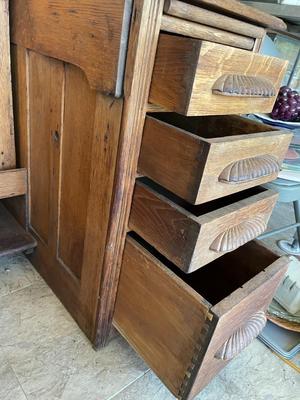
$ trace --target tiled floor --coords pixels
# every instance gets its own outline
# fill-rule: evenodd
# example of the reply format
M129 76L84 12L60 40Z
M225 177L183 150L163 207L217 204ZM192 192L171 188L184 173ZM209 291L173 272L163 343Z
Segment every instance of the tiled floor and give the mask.
M114 333L107 347L98 352L94 351L75 323L51 291L24 257L20 256L0 259L0 400L170 400L174 398L129 346L118 334ZM300 375L281 361L259 342L255 341L238 357L198 396L196 400L300 400ZM292 218L289 208L275 215L275 226L280 218L287 224L287 219Z

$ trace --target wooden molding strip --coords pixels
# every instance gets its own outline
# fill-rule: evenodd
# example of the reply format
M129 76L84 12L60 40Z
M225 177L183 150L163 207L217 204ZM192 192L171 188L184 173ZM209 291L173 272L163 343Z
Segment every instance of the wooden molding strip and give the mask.
M168 15L163 15L161 29L167 32L186 36L199 39L227 45L242 49L251 50L254 48L254 44L255 42L253 38L239 35L235 33L228 32L215 28L199 24L194 22L188 21Z
M27 169L16 169L14 170L0 171L0 199L13 197L23 195L27 193Z
M242 35L255 38L263 38L266 29L244 22L240 21L235 18L228 17L224 15L211 11L189 4L176 0L166 0L164 8L164 12L169 15L191 21L210 26Z
M138 159L141 142L153 67L154 63L162 16L164 0L135 0L133 6L132 21L125 78L125 95L118 160L115 179L115 191L111 210L110 225L106 245L106 254L104 262L99 296L98 319L98 324L95 328L94 343L96 347L104 346L109 336L111 328L118 284L131 204L137 169Z
M280 19L274 16L262 11L254 7L249 6L244 4L239 1L235 0L193 0L193 4L218 12L222 14L234 17L261 26L273 29L287 30L286 24ZM254 4L257 8L257 3Z

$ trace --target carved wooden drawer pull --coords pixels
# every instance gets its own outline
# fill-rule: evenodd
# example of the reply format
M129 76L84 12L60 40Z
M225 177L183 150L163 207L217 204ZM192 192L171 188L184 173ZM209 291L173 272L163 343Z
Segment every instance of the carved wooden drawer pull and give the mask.
M254 97L262 97L267 98L272 97L276 95L276 90L272 82L266 78L255 76L251 76L228 74L230 75L223 75L217 80L213 86L212 91L214 94L226 96Z
M223 360L231 360L236 356L252 342L260 333L263 329L266 323L267 319L265 314L263 311L259 311L253 315L248 322L244 325L236 330L217 352L215 355L215 358Z
M266 229L266 223L263 216L259 216L251 220L243 222L242 223L232 227L218 235L211 245L209 249L218 252L229 252L236 249L249 241L254 239L258 236L262 234Z
M268 155L263 155L255 157L248 158L234 162L227 166L222 172L219 177L219 181L226 183L233 184L241 183L277 173L279 173L280 169L280 165L278 161L274 156Z

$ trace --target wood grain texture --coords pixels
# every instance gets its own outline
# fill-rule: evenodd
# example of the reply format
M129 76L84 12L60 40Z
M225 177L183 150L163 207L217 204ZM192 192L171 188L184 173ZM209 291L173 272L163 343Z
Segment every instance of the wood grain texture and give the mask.
M0 205L0 257L22 252L30 250L36 247L36 242L31 235L24 230L11 215L7 210L1 202Z
M228 17L225 15L218 13L186 3L182 1L176 0L165 0L164 11L166 14L174 16L186 20L195 22L235 33L246 36L255 38L259 38L263 37L265 31L264 29L253 24L246 23L235 18Z
M29 56L28 73L28 79L30 83L30 90L28 93L28 99L30 135L29 184L29 193L30 201L29 206L30 222L30 226L42 241L47 244L52 236L51 231L55 230L53 221L57 200L57 196L56 181L58 177L57 171L59 163L60 151L61 119L62 101L62 90L64 78L64 68L63 63L57 60L45 57L35 52L30 52Z
M86 331L96 347L98 329L109 334L111 326L105 326L99 325L98 312L100 305L104 302L105 306L107 300L105 296L101 294L103 278L107 267L104 263L107 239L111 215L112 201L114 190L114 182L120 132L123 107L123 100L110 97L97 93L94 126L94 134L91 155L91 160L90 189L88 202L86 227L81 280L81 289L80 296L81 308L85 316Z
M163 7L163 0L136 0L134 3L126 72L125 87L125 96L118 155L118 160L115 181L115 188L111 211L110 224L106 245L106 252L102 271L99 308L98 317L98 329L95 335L95 343L99 346L104 345L109 335L112 320L123 251L128 224L137 167L138 157L147 105L150 83L155 56Z
M26 169L14 169L16 170L0 171L0 199L24 195L27 194L27 173Z
M274 174L275 173L279 173L280 169L280 164L277 158L271 155L264 155L255 157L247 158L230 164L223 170L219 177L219 181L230 184L236 184L247 181Z
M0 85L1 89L0 106L0 170L6 170L16 168L16 163L13 120L12 103L11 72L9 28L9 21L8 0L1 0L0 5L0 52L1 56L0 67Z
M209 26L196 23L171 16L163 15L162 19L161 28L163 31L171 33L190 37L194 38L223 44L247 50L252 50L254 46L254 39L252 38L225 31Z
M218 253L223 253L235 250L236 249L249 241L254 239L260 235L266 230L267 226L267 217L260 215L254 215L247 220L226 229L217 236L210 246L210 250L214 251Z
M29 169L30 205L30 232L35 235L39 246L29 258L90 339L93 340L97 324L97 314L102 266L109 218L123 101L104 95L91 89L85 75L79 68L25 49L19 46L13 46L13 64L16 103L17 139L20 145L19 164ZM41 226L47 241L40 237ZM13 204L14 213L21 208ZM64 251L62 255L60 241L63 241ZM75 260L72 252L75 247L77 257ZM19 200L25 208L25 198Z
M29 121L27 113L27 102L28 98L27 91L28 51L24 48L15 46L16 45L11 45L12 78L13 90L14 121L15 129L16 155L17 167L27 168L29 167L28 158L29 153L28 149L29 143L27 133L28 131ZM20 196L3 200L4 204L21 226L28 228L28 201L27 203L28 196ZM27 194L29 196L29 190Z
M203 389L216 374L226 365L228 361L215 359L215 355L220 348L229 337L238 329L242 326L257 312L266 310L272 298L286 271L289 261L288 257L284 256L277 260L273 253L256 242L251 242L237 250L226 255L227 262L235 262L238 266L236 274L242 274L250 268L257 269L257 275L212 308L212 312L218 317L218 322L212 338L205 354L204 358L195 363L195 367L192 372L190 382L186 382L186 398L190 400ZM258 270L264 266L264 270Z
M244 195L236 196L215 202L211 205L203 205L195 207L187 207L179 205L163 194L156 191L144 183L136 182L129 224L129 229L134 231L141 237L173 263L187 273L190 273L225 254L226 251L231 251L256 237L261 233L261 229L250 229L257 219L259 223L259 227L263 226L264 231L278 197L277 193L269 191L255 191L252 195L248 192ZM227 232L237 231L230 235L230 240L221 241L224 247L220 247L219 242ZM241 230L246 224L245 233Z
M172 392L176 396L184 400L193 398L228 362L214 357L222 345L238 330L245 326L254 314L266 310L271 299L287 268L288 257L278 258L271 252L254 242L248 244L190 275L179 273L177 269L168 262L168 267L132 238L127 237L114 319L114 323L117 328ZM217 268L220 280L214 279ZM236 266L242 257L240 268Z
M274 130L268 126L256 123L241 117L230 116L189 118L173 114L156 114L152 116L147 116L144 129L144 133L139 161L139 172L153 180L184 199L194 204L199 204L243 190L277 178L278 169L267 175L233 184L225 183L219 177L228 166L245 159L268 155L274 157L280 166L291 139L291 135L285 131Z
M282 20L271 15L263 12L253 7L248 6L236 0L192 0L192 3L200 7L204 7L222 14L232 16L236 18L250 22L260 26L276 29L282 30L286 30L287 28L286 24Z
M12 0L10 3L12 19L12 39L14 43L52 57L65 61L78 66L85 72L92 87L107 93L121 95L115 91L118 84L118 72L120 57L121 41L126 49L126 39L128 26L123 25L123 16L125 7L130 7L130 1L124 0L117 0L113 1L105 0L98 1L92 0Z
M29 61L28 52L25 48L11 44L11 47L13 95L14 117L15 132L16 152L17 165L22 167L28 164L28 144L29 146L27 135L29 121L27 117L27 111L28 103L27 105L28 93L27 81L28 65Z
M189 38L172 36L161 33L158 47L151 88L149 101L171 111L175 111L187 115L207 115L236 114L258 112L271 112L276 96L269 98L257 98L234 96L230 97L215 95L212 90L217 80L224 75L235 75L254 76L266 79L272 83L277 94L287 66L287 62L279 59L219 44Z
M59 229L58 252L58 256L62 263L73 272L78 279L80 279L82 267L87 217L87 212L90 187L91 159L94 131L94 125L96 102L96 91L91 90L84 74L78 68L66 64L65 71L64 117L63 134L61 145L61 169L60 184L59 217L58 225Z
M276 95L276 91L274 86L270 80L268 79L254 76L250 76L230 74L231 75L224 75L215 82L212 89L213 93L225 96L255 97L272 97Z
M235 331L226 341L223 345L217 352L214 356L218 359L221 359L226 361L231 360L235 357L255 339L262 331L266 324L267 320L266 315L264 311L258 311L242 326Z
M176 396L179 392L193 354L201 330L205 328L206 320L209 316L209 306L204 299L190 288L174 274L132 239L128 238L126 243L114 318L114 324L119 331L139 353L158 376Z

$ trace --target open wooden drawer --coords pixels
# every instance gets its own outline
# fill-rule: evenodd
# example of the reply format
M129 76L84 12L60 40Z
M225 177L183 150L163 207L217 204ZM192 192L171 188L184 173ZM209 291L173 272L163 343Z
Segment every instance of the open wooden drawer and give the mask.
M265 325L265 311L286 270L288 263L288 257L279 258L256 242L251 242L191 274L186 275L152 250L144 243L139 243L133 237L127 237L114 317L114 324L119 331L145 360L174 395L181 399L191 399L235 356L247 346L259 333Z
M143 178L136 182L129 224L129 228L140 236L163 255L184 271L189 273L197 269L252 240L264 232L278 196L276 192L258 187L253 188L230 196L197 206L193 206L168 192L147 179Z
M167 111L174 111L189 116L235 114L259 112L267 113L271 111L287 67L287 61L223 45L191 38L160 34L149 98L149 102L160 106Z
M146 117L138 168L140 173L145 175L187 201L194 204L199 204L265 183L276 178L280 169L281 164L293 134L242 117L236 116L187 117L172 113L154 113Z

